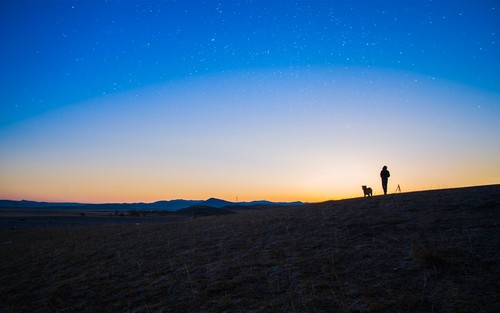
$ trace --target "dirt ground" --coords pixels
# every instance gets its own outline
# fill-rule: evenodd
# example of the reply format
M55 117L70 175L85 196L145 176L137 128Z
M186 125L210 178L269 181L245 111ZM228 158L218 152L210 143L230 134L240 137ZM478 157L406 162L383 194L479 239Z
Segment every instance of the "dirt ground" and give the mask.
M269 210L248 210L225 216L199 218L170 223L149 223L120 225L53 227L0 231L0 312L500 312L500 268L499 263L500 185L406 193L329 202Z
M127 212L122 212L123 216L119 215L114 212L100 211L75 211L69 210L47 211L36 209L30 210L0 210L0 230L40 229L45 228L79 226L112 225L126 225L139 224L162 223L175 222L187 219L189 217L171 214L167 216L133 217L129 216Z

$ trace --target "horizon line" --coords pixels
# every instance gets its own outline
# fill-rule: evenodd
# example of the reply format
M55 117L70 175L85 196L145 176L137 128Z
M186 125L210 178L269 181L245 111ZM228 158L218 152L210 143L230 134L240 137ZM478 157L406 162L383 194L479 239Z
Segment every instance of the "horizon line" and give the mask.
M91 205L114 204L151 204L163 201L167 202L174 201L207 201L211 199L223 201L236 204L239 203L264 202L277 203L302 203L306 204L319 203L330 201L338 201L365 197L360 194L360 196L346 197L335 199L332 198L318 201L303 201L299 200L287 201L273 201L264 199L244 201L232 201L214 197L210 197L206 199L188 199L178 198L166 200L165 199L157 200L150 202L141 201L131 202L91 202L69 201L46 201L22 199L18 200L8 199L0 199L0 201L27 202L49 203L60 204L80 204ZM439 187L427 189L403 191L388 193L388 195L417 192L421 192L438 190L457 189L477 187L493 186L500 185L500 183L494 183L490 184L471 185L450 187ZM379 196L383 196L383 194L378 195L374 195L374 197Z

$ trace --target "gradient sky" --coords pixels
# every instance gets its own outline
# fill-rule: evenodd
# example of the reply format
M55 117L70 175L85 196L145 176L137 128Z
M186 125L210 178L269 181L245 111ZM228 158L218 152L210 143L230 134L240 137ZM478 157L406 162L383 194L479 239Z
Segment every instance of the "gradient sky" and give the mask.
M371 185L376 195L381 193L379 173L384 164L391 172L388 191L393 192L398 184L406 191L500 183L500 3L496 1L236 1L1 1L0 6L0 193L1 199L94 202L150 202L163 199L203 199L215 197L231 200L316 201L362 196L361 185Z

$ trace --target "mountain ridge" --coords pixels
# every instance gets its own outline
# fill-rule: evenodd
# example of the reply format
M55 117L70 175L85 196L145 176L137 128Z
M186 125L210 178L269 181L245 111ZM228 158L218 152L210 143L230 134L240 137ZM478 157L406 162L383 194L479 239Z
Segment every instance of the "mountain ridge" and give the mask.
M215 198L210 198L205 200L187 200L183 199L161 200L149 203L140 202L132 203L100 203L96 204L73 202L43 202L27 200L0 200L0 209L75 209L116 210L127 210L176 211L195 206L205 206L219 209L228 206L240 206L244 207L258 205L280 205L278 206L301 205L305 203L299 201L289 202L275 202L264 200L260 200L245 202L233 202Z

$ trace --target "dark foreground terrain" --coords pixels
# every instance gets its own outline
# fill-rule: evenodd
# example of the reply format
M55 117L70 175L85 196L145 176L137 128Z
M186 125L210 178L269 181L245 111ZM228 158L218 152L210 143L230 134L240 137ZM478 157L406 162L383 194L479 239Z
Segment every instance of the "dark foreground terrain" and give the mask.
M267 210L248 210L229 215L207 217L162 224L138 224L50 228L0 231L0 312L500 312L500 267L499 263L500 185L388 195L384 197L363 198Z

